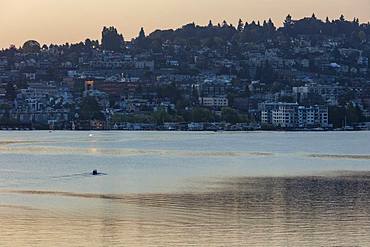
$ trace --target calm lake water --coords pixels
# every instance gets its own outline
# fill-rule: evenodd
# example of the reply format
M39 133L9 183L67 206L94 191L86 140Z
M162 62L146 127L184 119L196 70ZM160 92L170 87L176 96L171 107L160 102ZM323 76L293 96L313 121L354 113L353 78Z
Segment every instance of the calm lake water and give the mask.
M370 132L247 132L243 133L145 132L36 132L0 132L0 246L192 246L347 246L370 246ZM99 176L90 176L92 169L97 169L103 174Z

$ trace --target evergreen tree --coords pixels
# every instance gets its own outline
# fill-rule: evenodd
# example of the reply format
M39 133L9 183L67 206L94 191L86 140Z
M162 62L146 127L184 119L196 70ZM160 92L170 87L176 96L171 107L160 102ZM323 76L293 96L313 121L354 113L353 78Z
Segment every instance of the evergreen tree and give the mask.
M88 49L92 49L93 48L93 44L91 40L90 39L86 39L84 43L84 46Z
M105 50L114 51L119 52L117 51L122 51L124 47L124 39L122 35L123 34L119 34L116 28L112 27L106 28L108 27L104 27L102 33L102 48Z
M246 31L247 27L248 29L249 23L247 22L246 21L243 29L243 31Z
M83 120L104 120L104 116L102 112L101 113L101 108L96 98L92 97L84 97L82 101L80 107L80 119Z
M289 14L286 18L284 22L284 27L286 28L290 28L293 24L292 16Z
M142 27L137 38L134 43L135 43L136 46L140 48L145 48L147 44L146 39L146 35L143 27Z
M5 89L6 92L5 97L7 100L12 101L16 98L17 94L15 88L15 86L11 83L7 83Z
M268 25L270 30L275 31L276 31L276 28L274 24L271 19L271 17L268 21Z
M139 33L138 39L140 40L144 40L146 37L146 35L143 27L142 27Z
M268 27L266 20L264 20L263 23L263 28L265 29L269 28Z
M240 18L239 20L237 28L237 31L242 32L244 28L244 25L242 20Z

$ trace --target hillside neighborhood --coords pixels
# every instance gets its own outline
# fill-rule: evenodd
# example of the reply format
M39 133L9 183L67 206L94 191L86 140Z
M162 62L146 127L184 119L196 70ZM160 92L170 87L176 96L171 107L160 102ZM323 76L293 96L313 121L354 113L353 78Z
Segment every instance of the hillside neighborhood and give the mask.
M0 129L123 130L325 130L370 130L370 23L360 23L359 19L347 20L343 15L335 20L320 20L314 15L298 20L288 15L282 24L276 25L270 20L246 23L241 20L235 25L226 22L215 24L210 21L206 27L190 23L176 30L157 30L147 36L142 28L137 38L127 41L115 27L103 27L101 40L86 40L77 44L44 45L34 40L27 41L20 47L11 46L0 51Z

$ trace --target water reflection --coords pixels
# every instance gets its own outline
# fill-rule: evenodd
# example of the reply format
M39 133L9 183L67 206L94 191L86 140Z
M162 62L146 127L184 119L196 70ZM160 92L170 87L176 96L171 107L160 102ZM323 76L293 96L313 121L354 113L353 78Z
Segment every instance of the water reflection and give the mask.
M141 194L117 195L38 191L1 191L0 195L8 194L23 197L31 197L33 201L44 200L61 202L60 207L48 207L44 209L32 210L27 207L13 207L3 205L0 209L0 246L160 246L370 246L370 175L346 172L316 177L256 178L237 178L223 179L203 183L209 190L203 193ZM75 202L79 207L70 207Z
M118 148L120 149L108 148L104 149L104 148L99 149L95 147L91 148L62 147L52 146L39 146L35 145L23 146L17 146L5 145L0 147L0 154L34 154L36 153L40 155L63 155L67 154L74 155L84 155L89 156L93 155L98 156L115 156L120 157L153 155L171 157L267 157L275 155L269 152L250 152L220 151L183 151L167 149L162 149L158 150L152 149L146 149Z
M275 152L245 151L197 151L166 149L146 149L140 148L136 149L132 148L104 148L90 147L86 148L70 146L71 145L63 146L58 146L59 143L54 143L56 146L52 146L50 141L37 144L35 141L0 141L0 154L33 154L37 153L39 155L65 155L65 154L85 156L114 156L119 157L142 156L149 156L180 157L207 157L211 158L226 157L271 157L279 155L288 155L318 159L341 160L370 160L370 155L366 154L360 154L310 153L304 153L286 152L288 153Z

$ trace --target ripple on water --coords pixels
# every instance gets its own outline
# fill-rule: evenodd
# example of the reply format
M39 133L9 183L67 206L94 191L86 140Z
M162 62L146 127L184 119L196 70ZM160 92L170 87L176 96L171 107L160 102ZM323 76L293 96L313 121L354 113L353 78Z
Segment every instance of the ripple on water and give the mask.
M0 146L0 153L21 154L34 154L41 155L66 154L79 155L116 156L120 157L133 156L141 156L150 155L163 156L186 157L227 157L258 156L262 157L267 156L273 156L274 154L269 152L265 152L225 151L190 151L170 150L160 149L162 150L148 149L140 149L118 148L117 149L111 148L107 149L101 148L84 148L68 147L46 146L37 146L33 145L31 146Z
M56 198L69 198L75 200L87 200L90 206L88 209L81 208L72 210L54 209L32 211L6 206L0 207L0 231L2 235L0 242L1 246L23 246L28 244L42 246L204 246L370 246L370 180L365 176L349 172L338 172L339 176L333 174L312 177L258 178L231 178L212 181L212 190L202 193L138 194L117 195L62 192L54 191L31 191L23 190L1 191L0 195L5 193L46 199L52 201Z

